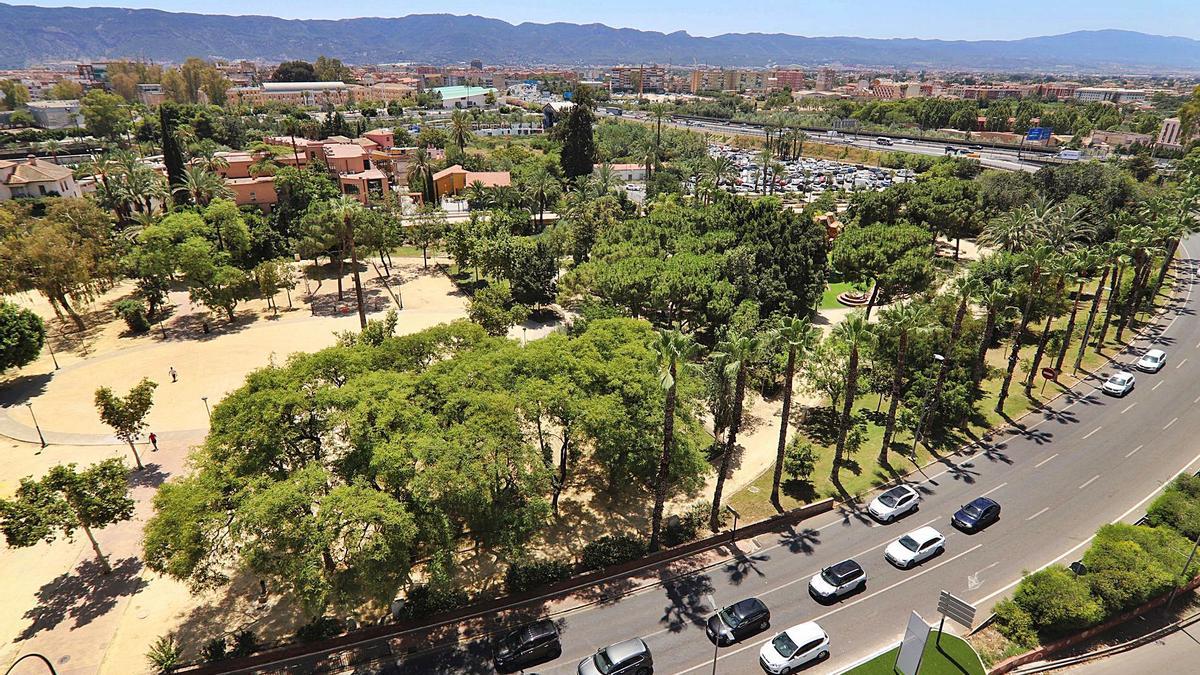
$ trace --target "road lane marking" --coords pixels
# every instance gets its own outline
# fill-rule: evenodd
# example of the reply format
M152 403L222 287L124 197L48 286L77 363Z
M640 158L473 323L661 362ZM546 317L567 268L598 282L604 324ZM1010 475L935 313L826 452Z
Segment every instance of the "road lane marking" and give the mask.
M1163 381L1160 381L1153 386L1155 387L1152 387L1152 391L1155 390L1160 387L1163 383Z
M997 561L985 567L973 574L967 576L967 585L969 592L977 589L982 585L982 581L979 578L980 574L998 565L1000 563Z
M1082 490L1092 483L1100 478L1100 475L1096 475L1078 487Z
M981 496L986 496L1008 485L1008 483L1004 482L982 494Z
M1126 458L1130 457L1144 447L1144 445L1139 445L1131 451L1125 455Z
M1185 358L1176 365L1176 369L1177 369L1183 366L1188 360L1189 359Z
M1035 468L1039 468L1050 461L1057 457L1059 453L1055 453L1035 465Z
M1137 405L1137 402L1133 402L1120 411L1120 414L1124 414Z
M977 544L971 548L950 558L877 591L840 606L810 620L818 622L848 608L887 592L901 585L905 584L973 552L981 548L984 544ZM765 638L760 639L753 643L742 646L737 649L724 652L717 657L718 661L745 651L758 648L775 637L775 634ZM684 675L702 669L710 667L712 663L712 659L706 659L703 663L676 672L675 675Z
M1163 427L1163 430L1165 430L1172 426L1172 425L1178 421L1178 417L1177 417L1175 418L1174 418Z
M1097 428L1090 432L1084 436L1083 436L1081 440L1085 440L1089 438L1096 433L1102 429L1102 427L1097 427Z
M1050 510L1050 507L1046 507L1034 514L1025 519L1028 521L1030 521L1045 513Z

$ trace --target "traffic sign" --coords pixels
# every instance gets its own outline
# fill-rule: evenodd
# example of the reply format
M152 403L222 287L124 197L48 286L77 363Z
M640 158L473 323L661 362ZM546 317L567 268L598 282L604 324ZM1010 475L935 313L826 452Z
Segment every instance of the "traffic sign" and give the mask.
M942 590L939 597L938 610L944 618L948 618L969 629L971 628L976 612L976 608L968 603L954 596L946 591Z
M1046 367L1041 369L1041 374L1044 379L1051 380L1056 380L1059 373L1055 368L1050 367Z
M1051 128L1047 127L1033 127L1028 129L1025 140L1030 141L1044 141L1049 139L1051 134Z

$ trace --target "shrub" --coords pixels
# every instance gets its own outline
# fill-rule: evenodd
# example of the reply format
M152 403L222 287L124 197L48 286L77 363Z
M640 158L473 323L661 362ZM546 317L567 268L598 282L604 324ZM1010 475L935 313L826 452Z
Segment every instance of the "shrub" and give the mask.
M505 578L505 587L509 593L521 593L569 578L572 573L572 565L564 561L556 560L516 560L511 563L506 571Z
M210 663L220 661L227 657L227 642L225 637L218 637L210 640L205 644L201 651L201 657L203 661Z
M1140 604L1158 595L1169 591L1173 585L1173 574L1149 553L1134 541L1098 540L1085 553L1083 561L1088 571L1085 578L1092 592L1104 605L1109 614L1115 614Z
M647 553L647 544L644 539L635 535L607 535L588 543L583 549L581 555L581 564L584 570L594 570L634 560L643 556Z
M434 615L453 610L466 605L470 600L469 595L463 590L458 587L419 585L411 589L402 608L399 613L399 619L423 619Z
M707 522L711 505L707 502L693 505L688 511L680 515L672 516L668 519L662 535L663 545L667 547L672 547L695 540Z
M261 650L262 645L254 634L249 630L244 629L237 632L234 637L234 646L228 653L228 658L238 658L250 655Z
M997 603L994 607L996 629L1009 640L1026 648L1031 649L1038 645L1038 639L1036 631L1034 630L1032 617L1013 600L1007 599Z
M170 673L179 665L181 660L178 645L172 635L164 635L157 638L148 651L146 657L158 675L166 675Z
M147 317L145 308L141 301L130 299L118 301L114 307L116 315L124 320L130 330L135 333L142 333L147 331L152 327Z
M1096 624L1104 618L1104 609L1098 600L1091 595L1088 583L1061 565L1054 565L1027 576L1019 583L1014 594L1013 601L1031 617L1033 627L1042 635L1057 637Z
M816 453L811 443L802 440L802 436L797 433L792 439L785 451L783 471L794 480L807 481L815 470L816 458Z
M320 641L340 635L344 630L342 623L336 618L328 616L322 616L299 628L295 634L295 638L302 643L308 643Z
M1200 478L1189 474L1184 474L1176 478L1164 493L1154 500L1147 511L1148 523L1154 526L1165 525L1174 529L1187 538L1194 540L1200 533Z

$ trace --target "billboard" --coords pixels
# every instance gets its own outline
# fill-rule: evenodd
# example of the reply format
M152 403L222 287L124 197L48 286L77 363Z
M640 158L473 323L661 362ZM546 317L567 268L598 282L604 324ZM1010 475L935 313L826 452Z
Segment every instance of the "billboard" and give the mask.
M903 675L917 675L930 628L914 610L910 616L895 664L895 671Z
M1033 127L1028 130L1024 140L1036 142L1049 140L1051 135L1052 129L1048 127Z

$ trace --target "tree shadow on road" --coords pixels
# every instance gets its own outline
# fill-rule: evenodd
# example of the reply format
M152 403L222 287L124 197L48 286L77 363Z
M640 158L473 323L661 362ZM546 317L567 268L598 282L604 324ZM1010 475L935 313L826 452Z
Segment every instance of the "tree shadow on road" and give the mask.
M711 578L706 574L697 574L664 581L664 589L670 604L665 607L663 616L659 620L670 632L677 633L685 629L688 624L704 627L707 616L716 609L708 607L705 602L705 595L713 592Z
M29 640L43 631L54 629L69 618L73 619L72 629L84 626L101 617L114 608L120 598L135 595L148 585L139 575L143 564L133 556L112 563L113 572L105 575L99 561L90 558L80 563L73 572L64 573L41 587L36 594L37 606L27 611L24 616L32 622L17 636L17 641Z
M152 488L157 488L163 484L170 474L163 471L161 465L154 463L146 463L143 470L139 471L131 471L129 477L129 484L131 488L147 487Z

